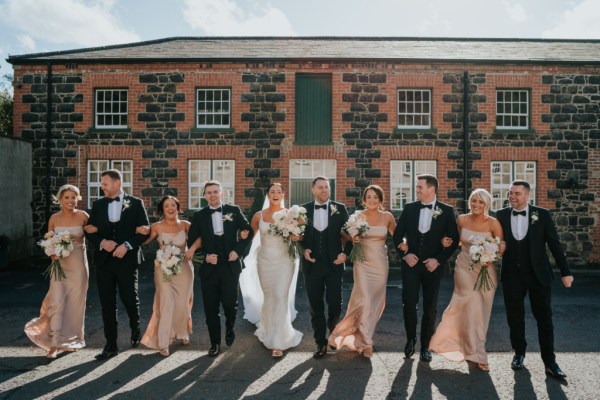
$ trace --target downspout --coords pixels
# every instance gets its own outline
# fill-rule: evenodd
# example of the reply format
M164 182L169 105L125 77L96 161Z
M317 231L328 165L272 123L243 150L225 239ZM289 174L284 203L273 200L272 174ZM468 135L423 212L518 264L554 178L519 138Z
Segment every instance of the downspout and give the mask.
M46 135L46 176L45 201L45 225L47 230L49 223L52 199L51 188L51 164L52 160L51 151L52 127L52 66L51 62L48 62L47 67L47 102Z
M463 148L463 159L464 179L463 198L464 196L463 211L466 215L468 211L468 203L469 191L468 187L469 177L469 168L468 164L469 160L469 131L468 126L469 118L469 109L468 111L469 102L468 98L469 92L469 76L466 70L463 77L463 129L464 133Z

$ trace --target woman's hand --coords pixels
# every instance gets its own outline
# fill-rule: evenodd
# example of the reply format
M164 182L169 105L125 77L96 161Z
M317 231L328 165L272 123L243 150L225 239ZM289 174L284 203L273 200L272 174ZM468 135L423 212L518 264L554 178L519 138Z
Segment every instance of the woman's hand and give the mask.
M59 260L59 257L55 255L51 255L50 257L52 261L56 261Z
M451 246L453 242L453 241L450 237L446 236L443 239L442 237L441 243L444 248L447 248Z
M500 241L499 245L499 249L498 254L501 258L506 249L506 242L504 241Z
M83 226L84 231L89 234L96 233L97 233L98 229L96 226L90 224Z
M191 248L184 252L183 258L185 261L189 261L193 259L195 253L195 249L194 249Z
M404 241L398 246L399 250L400 250L405 253L408 251L408 245L406 241Z
M240 238L243 240L247 239L249 236L249 230L244 230L240 232Z
M351 239L352 243L357 244L355 243L359 243L361 238L360 237L359 235L354 235L356 236L352 236Z
M136 229L136 234L147 235L151 234L150 233L150 227L146 225L142 226L138 226Z
M303 236L299 235L290 235L290 240L293 241L301 241L303 238Z

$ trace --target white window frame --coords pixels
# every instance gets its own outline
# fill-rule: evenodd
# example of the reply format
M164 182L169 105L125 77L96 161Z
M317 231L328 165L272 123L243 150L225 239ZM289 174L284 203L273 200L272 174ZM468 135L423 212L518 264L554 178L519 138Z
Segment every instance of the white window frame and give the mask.
M535 205L536 201L537 173L537 162L533 161L492 161L490 164L490 169L491 183L490 187L492 196L492 210L495 211L507 206L508 194L512 181L517 180L526 180L530 185L530 204Z
M204 88L197 88L196 93L196 127L205 129L216 128L231 128L231 89L224 87L206 87ZM200 123L201 117L202 116L213 119L213 123ZM222 123L222 117L227 115L228 123ZM214 119L221 116L221 123L214 123ZM215 100L215 93L219 93L220 100ZM222 100L223 93L227 93L227 100ZM204 100L201 101L201 93L204 93ZM208 100L208 95L210 92L212 99ZM224 105L226 105L226 110L222 110Z
M129 118L128 117L128 89L124 89L112 88L108 89L100 88L96 88L94 96L94 125L96 129L123 129L128 127ZM107 125L104 121L101 125L99 120L105 117L111 117L111 123ZM118 124L112 123L115 117L119 120ZM118 99L113 99L115 93L118 93ZM99 94L102 93L103 100L99 100ZM125 100L122 99L122 95L124 92ZM107 100L107 95L110 95L110 100ZM121 123L124 117L125 123ZM108 107L111 111L106 111Z
M197 209L202 208L202 203L204 199L204 186L207 181L212 180L216 180L220 182L223 190L223 202L226 204L235 204L235 160L213 159L190 159L188 162L188 209Z
M101 173L108 169L118 169L121 173L123 177L122 186L124 192L130 195L133 193L133 160L119 160L97 159L89 159L87 162L87 202L88 208L91 208L94 201L102 197L101 192ZM128 169L124 168L125 164L129 164ZM97 192L97 194L92 195L92 191Z
M430 174L437 177L437 160L390 160L390 210L403 210L403 204L412 202L416 200L415 189L417 175L424 174ZM397 194L400 198L396 199ZM401 194L407 194L404 196Z
M318 176L325 176L333 183L333 187L329 197L333 200L336 200L335 192L337 188L336 182L337 160L333 159L289 159L289 183L290 193L289 198L290 202L289 207L294 199L293 186L293 180L307 180L312 182L313 179Z
M411 88L399 88L397 91L397 127L400 129L430 129L432 126L432 93L431 89ZM423 99L425 93L428 97L428 101ZM426 117L429 123L422 122ZM411 123L407 122L411 119ZM404 123L400 122L404 119Z
M496 89L496 128L506 130L530 130L530 91L526 89ZM525 126L520 123L523 118L525 122ZM516 100L514 95L518 95ZM523 96L525 97L523 101Z

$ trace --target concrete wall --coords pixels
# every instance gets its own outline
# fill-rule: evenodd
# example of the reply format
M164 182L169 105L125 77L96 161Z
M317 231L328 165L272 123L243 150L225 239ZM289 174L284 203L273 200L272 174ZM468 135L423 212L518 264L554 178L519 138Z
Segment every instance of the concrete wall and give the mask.
M34 242L33 233L32 210L31 206L32 200L32 147L31 143L9 137L0 137L0 229L0 234L9 237L8 253L10 261L31 257ZM0 260L0 267L3 265L2 260Z

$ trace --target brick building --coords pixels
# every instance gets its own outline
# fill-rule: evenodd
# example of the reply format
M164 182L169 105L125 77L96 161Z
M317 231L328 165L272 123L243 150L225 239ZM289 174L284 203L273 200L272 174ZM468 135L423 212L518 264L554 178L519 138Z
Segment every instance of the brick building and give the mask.
M163 194L175 194L187 210L202 205L201 185L208 179L219 179L226 188L226 201L237 203L248 212L270 182L281 181L287 189L288 204L304 202L310 197L310 179L319 173L331 177L334 198L354 207L364 187L375 182L386 191L386 208L399 212L405 202L414 200L414 176L426 171L440 178L439 198L464 211L464 200L473 188L484 187L494 194L494 208L502 207L510 181L522 177L533 184L533 203L551 209L568 256L575 266L600 261L600 228L597 223L600 210L600 41L575 40L363 38L170 38L150 42L8 57L15 70L15 134L33 143L33 206L35 234L39 235L51 210L49 195L67 181L80 187L87 207L99 196L99 172L111 166L124 170L125 190L143 198L151 210Z

